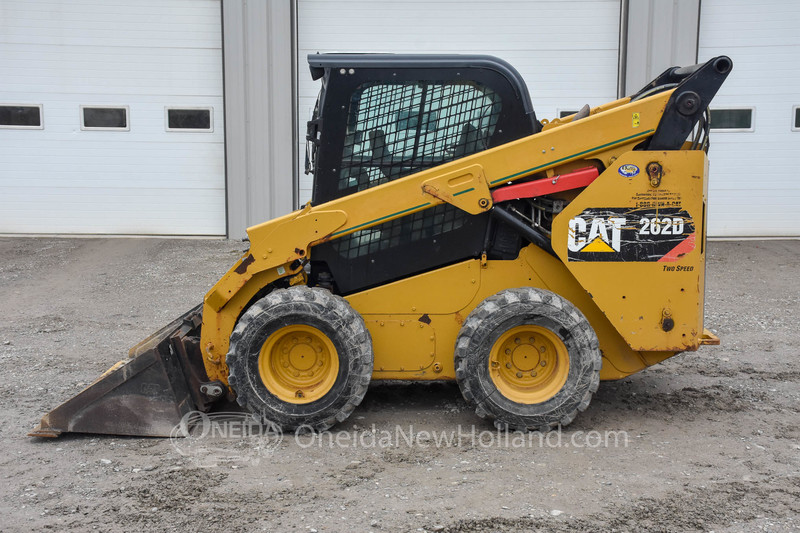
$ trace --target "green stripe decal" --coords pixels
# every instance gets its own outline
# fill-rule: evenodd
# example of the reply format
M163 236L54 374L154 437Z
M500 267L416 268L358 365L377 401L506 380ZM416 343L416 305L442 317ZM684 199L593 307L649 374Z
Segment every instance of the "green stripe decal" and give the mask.
M356 230L361 227L368 226L386 219L390 218L431 205L429 202L428 202L400 211L357 225L334 233L330 236L332 237Z
M650 129L634 135L623 138L583 151L519 172L510 175L490 182L491 185L501 182L510 180L518 176L525 175L555 164L589 153L640 137L642 137L654 132L654 130ZM357 230L362 227L369 226L384 220L429 206L429 201L404 210L400 211L333 233L330 237L335 237L339 235ZM453 194L454 197L475 190L473 187Z
M634 135L623 138L586 150L582 151L560 159L519 172L510 175L490 182L491 185L501 182L510 180L516 177L534 172L549 166L596 151L630 140L647 135L655 131L651 129Z

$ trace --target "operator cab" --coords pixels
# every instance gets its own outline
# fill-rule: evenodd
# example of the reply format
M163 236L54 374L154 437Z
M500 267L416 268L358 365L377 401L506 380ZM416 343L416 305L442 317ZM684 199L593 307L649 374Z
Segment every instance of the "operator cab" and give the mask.
M312 205L317 205L537 133L541 128L533 110L527 88L520 74L504 60L484 55L313 54L308 56L312 77L323 81L312 120L308 122L306 172L314 174ZM337 292L345 294L490 252L498 257L515 256L520 248L516 238L495 237L497 223L490 225L488 215L470 216L447 203L313 247L312 273L325 272L324 278L333 277ZM488 241L495 250L486 250Z

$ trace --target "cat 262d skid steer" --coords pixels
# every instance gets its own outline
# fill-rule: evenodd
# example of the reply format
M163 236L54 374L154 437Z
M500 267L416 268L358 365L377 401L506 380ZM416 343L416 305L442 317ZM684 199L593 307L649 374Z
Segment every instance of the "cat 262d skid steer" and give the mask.
M679 353L719 341L703 327L707 187L708 105L733 67L725 55L691 67L668 69L635 95L549 121L536 119L524 81L511 65L490 56L327 54L308 56L312 76L323 84L308 131L308 171L314 173L313 200L299 210L248 229L250 248L204 297L204 302L132 349L129 358L114 366L92 385L43 417L33 436L56 436L63 432L166 436L188 413L211 410L218 401L232 400L279 428L324 430L347 418L361 401L371 380L456 380L467 403L500 428L543 431L566 424L587 407L601 380L620 379Z

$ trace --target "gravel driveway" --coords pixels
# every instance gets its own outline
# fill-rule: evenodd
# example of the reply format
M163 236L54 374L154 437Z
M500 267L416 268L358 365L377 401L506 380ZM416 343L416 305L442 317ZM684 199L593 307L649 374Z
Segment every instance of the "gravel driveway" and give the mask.
M684 354L622 381L602 383L589 410L562 432L514 439L497 433L468 410L455 385L375 385L351 418L320 439L229 434L204 447L195 439L153 439L68 435L52 441L25 437L41 415L85 386L125 355L130 347L195 304L244 249L242 243L221 240L0 238L0 399L2 403L0 531L434 531L797 531L800 527L800 332L800 241L709 242L706 325L722 338L722 345Z

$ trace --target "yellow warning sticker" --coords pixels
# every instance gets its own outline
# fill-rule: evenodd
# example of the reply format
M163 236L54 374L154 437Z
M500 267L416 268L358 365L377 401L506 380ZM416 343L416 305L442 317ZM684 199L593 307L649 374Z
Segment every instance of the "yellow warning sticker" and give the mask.
M632 127L635 128L640 126L640 113L636 112L632 114Z

